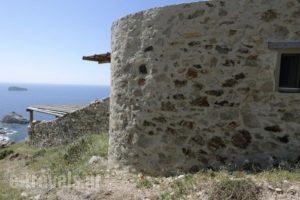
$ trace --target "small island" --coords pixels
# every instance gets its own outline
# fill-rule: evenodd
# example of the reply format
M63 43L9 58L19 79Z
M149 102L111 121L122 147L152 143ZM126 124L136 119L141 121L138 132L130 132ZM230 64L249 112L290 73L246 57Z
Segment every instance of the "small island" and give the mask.
M0 122L10 124L28 124L29 122L29 120L28 120L21 115L16 113L17 112L11 112L4 116L2 120L0 120Z
M8 91L26 91L29 89L26 88L14 86L10 86L8 89Z

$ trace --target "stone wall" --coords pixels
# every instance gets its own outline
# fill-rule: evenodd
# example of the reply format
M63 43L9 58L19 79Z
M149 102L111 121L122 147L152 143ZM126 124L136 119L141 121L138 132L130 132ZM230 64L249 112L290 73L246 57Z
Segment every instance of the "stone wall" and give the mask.
M65 144L71 142L75 139L81 136L88 134L94 133L108 132L109 124L109 97L101 101L96 101L83 108L72 113L68 114L53 121L46 121L35 123L31 123L28 129L28 141L30 145L41 146L55 146Z
M116 21L112 27L112 78L109 157L110 163L128 167L132 169L155 174L169 174L181 171L196 171L201 168L218 168L224 166L231 168L237 168L252 164L263 167L277 166L280 161L298 162L300 158L300 94L280 93L276 91L276 71L278 52L268 48L267 42L275 40L300 40L300 0L231 0L225 1L215 0L211 1L177 5L148 10L127 16Z

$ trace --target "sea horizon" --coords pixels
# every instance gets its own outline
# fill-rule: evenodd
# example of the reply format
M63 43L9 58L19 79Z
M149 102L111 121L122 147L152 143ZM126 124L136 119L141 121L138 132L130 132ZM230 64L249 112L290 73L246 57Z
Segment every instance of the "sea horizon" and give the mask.
M92 84L88 83L90 84L80 83L46 83L30 82L1 82L0 80L0 84L8 84L12 86L20 86L20 88L22 84L25 85L52 85L56 86L54 85L69 86L88 86L105 87L110 87L110 84Z

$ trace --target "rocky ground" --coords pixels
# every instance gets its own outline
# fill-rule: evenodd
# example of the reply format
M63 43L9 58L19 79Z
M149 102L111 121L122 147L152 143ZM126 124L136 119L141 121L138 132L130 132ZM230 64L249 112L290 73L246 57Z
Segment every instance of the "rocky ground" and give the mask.
M156 200L173 199L201 199L219 200L223 199L246 200L300 200L300 169L275 169L267 171L255 172L236 171L232 172L226 171L215 171L209 170L203 171L193 174L181 174L171 177L154 177L139 173L130 173L126 171L118 169L108 169L107 164L106 155L108 136L96 135L96 136L88 137L66 146L54 148L39 148L29 147L25 142L13 144L4 148L0 149L0 200L14 199L17 200L25 199L40 200L44 199L77 200L88 199L95 200L99 199L118 200L124 199L133 200L144 200L152 199Z
M181 175L173 177L152 177L141 174L134 174L119 170L105 170L99 175L99 184L96 188L92 183L87 184L86 179L82 178L79 182L54 188L41 188L37 186L34 188L18 187L21 193L21 197L25 199L36 199L34 200L45 199L78 200L85 199L106 199L111 200L126 199L130 200L139 199L143 200L150 199L209 199L214 191L213 191L218 182L223 181L224 177L222 177L216 173L217 178L212 175L194 174L196 175ZM254 199L275 200L282 200L286 199L291 200L300 200L300 183L292 181L284 180L277 182L272 182L258 178L253 175L243 174L240 179L236 176L224 175L229 180L252 180L256 185L254 192L258 194ZM24 165L29 158L28 156L19 154L12 154L5 159L4 163L8 165L5 169L5 174L7 175L17 171L17 166ZM47 174L46 171L35 172L27 171L27 173L34 173L38 179ZM105 161L101 160L90 164L102 167L105 165ZM231 199L243 199L241 197L237 198L228 198ZM26 166L22 171L26 173Z

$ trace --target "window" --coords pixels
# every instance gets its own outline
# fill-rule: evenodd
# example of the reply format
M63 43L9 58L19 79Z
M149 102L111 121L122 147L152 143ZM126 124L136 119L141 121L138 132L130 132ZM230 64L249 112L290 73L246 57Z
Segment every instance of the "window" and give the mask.
M300 92L300 54L281 54L280 70L279 79L279 92L293 93L297 93Z

